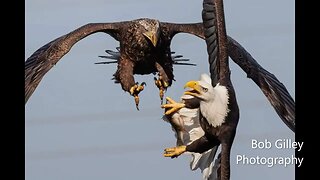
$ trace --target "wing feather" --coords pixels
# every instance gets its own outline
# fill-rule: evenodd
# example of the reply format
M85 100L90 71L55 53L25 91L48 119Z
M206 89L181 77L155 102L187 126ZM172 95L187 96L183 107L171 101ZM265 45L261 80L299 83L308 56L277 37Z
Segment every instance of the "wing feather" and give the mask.
M230 37L228 37L228 51L229 55L235 63L239 65L247 74L248 78L250 78L258 85L273 107L279 116L286 125L295 133L295 103L293 99L289 93L284 85L277 79L275 75L272 74L259 65L255 59L236 41Z
M218 44L216 18L215 7L212 1L208 1L204 0L203 3L202 18L204 26L204 31L205 39L207 46L208 59L209 63L209 68L212 81L212 85L214 86L218 83L219 75L219 69L218 52Z
M295 133L295 103L293 99L289 93L284 85L272 74L259 65L249 53L237 42L230 37L228 37L228 54L234 62L240 66L247 74L247 76L253 80L260 88L284 123ZM216 18L214 13L215 9L213 1L203 0L203 7L202 16L204 27L204 34L206 39L207 47L209 58L210 70L212 82L213 86L217 82L219 71L219 63L217 59L217 55L218 51L216 49L218 48L217 41L217 35L215 21Z
M179 33L186 33L194 35L200 38L204 39L204 31L203 24L202 22L198 23L177 23L161 22L161 27L162 29L166 29L169 37L170 37L171 40L174 36L175 35Z
M119 28L124 22L118 23L91 23L83 26L75 30L52 41L46 44L33 53L25 62L25 103L26 103L46 73L67 53L68 53L73 46L75 44L82 39L88 36L97 32L104 32L109 34L117 40L116 33L119 29Z

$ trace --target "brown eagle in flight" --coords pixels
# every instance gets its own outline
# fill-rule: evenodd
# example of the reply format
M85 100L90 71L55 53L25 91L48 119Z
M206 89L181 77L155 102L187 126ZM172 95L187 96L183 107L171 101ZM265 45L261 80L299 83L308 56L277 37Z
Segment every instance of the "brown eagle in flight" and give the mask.
M139 99L138 95L144 88L144 83L139 84L134 81L134 74L138 74L143 75L153 73L158 73L158 78L154 81L160 91L160 97L163 98L163 93L172 83L174 79L173 70L173 66L174 62L172 58L170 46L172 38L178 33L189 33L203 38L202 27L202 23L186 24L178 24L162 22L154 19L142 18L137 20L109 23L91 23L83 26L71 32L56 39L41 47L28 58L25 63L25 103L26 103L46 73L80 40L92 34L99 32L107 33L120 43L120 55L117 62L118 66L114 75L115 83L120 83L123 90L133 95L138 109Z

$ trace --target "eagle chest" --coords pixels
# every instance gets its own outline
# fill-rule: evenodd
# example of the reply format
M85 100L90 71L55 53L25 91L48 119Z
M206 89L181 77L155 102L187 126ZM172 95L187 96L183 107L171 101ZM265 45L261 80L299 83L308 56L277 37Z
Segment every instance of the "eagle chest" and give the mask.
M219 133L219 127L214 127L208 123L208 122L200 113L200 122L201 128L204 130L205 134L206 134L210 136L217 137Z

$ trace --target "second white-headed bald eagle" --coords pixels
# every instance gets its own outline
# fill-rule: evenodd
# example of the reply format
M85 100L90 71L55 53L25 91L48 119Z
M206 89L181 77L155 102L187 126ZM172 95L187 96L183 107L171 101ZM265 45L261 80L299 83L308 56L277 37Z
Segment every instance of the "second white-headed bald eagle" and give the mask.
M171 124L176 133L177 141L177 147L169 148L165 149L164 157L176 157L185 152L191 153L193 157L191 161L191 169L194 170L200 168L203 174L203 179L206 180L216 179L220 174L217 167L214 167L214 160L216 152L220 144L222 144L222 157L229 156L229 153L235 133L236 128L239 117L238 105L234 103L234 92L229 90L225 85L219 83L218 82L214 88L211 84L211 80L209 74L201 74L200 79L190 81L185 84L185 88L189 88L182 97L182 100L179 104L167 96L168 103L161 106L166 109L165 117ZM225 168L226 162L222 163L218 165ZM229 114L230 110L234 113Z
M203 153L214 147L221 145L221 160L219 174L221 180L230 180L230 153L239 119L239 109L234 88L231 81L228 57L228 47L223 8L223 0L203 0L203 7L202 16L204 27L204 32L206 40L208 57L210 68L210 76L203 74L199 81L188 81L185 86L191 89L185 92L185 94L190 95L200 100L199 107L199 119L200 125L204 132L204 135L189 144L165 149L164 156L167 157L176 157L185 152ZM180 104L168 104L161 106L164 108L174 108L165 113L171 113L185 106Z
M165 115L163 117L164 120L170 123L175 134L177 140L176 145L178 146L187 145L198 139L204 135L205 133L200 124L200 109L199 107L201 100L193 95L189 95L186 93L181 97L181 101L179 104L169 97L166 97L167 103L171 104L180 105L181 109L173 111L175 109L166 109ZM215 161L214 161L218 146L215 146L204 152L200 153L192 152L188 152L188 154L191 154L190 169L194 171L195 170L200 169L202 176L202 180L215 180L219 179L220 156L217 157ZM216 89L212 88L210 83L211 79L206 73L201 76L202 82L200 79L199 84L202 84L203 88L208 87L208 91L216 91L220 92L225 96L225 89L218 86ZM217 114L222 114L228 109L223 107L215 109ZM197 89L199 88L195 87L197 82L189 82L186 86L191 86ZM220 104L220 98L216 98L215 104L218 105ZM216 123L213 119L213 124L218 124L222 122ZM207 94L210 96L211 92ZM222 113L218 112L222 110ZM214 92L211 93L215 94ZM219 95L219 93L216 94Z

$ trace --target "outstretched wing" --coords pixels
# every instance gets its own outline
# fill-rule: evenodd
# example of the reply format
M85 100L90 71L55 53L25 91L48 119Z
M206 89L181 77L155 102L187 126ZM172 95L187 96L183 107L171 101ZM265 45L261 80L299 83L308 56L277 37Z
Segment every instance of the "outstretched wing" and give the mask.
M75 30L52 41L45 45L40 48L29 57L25 62L25 103L26 103L44 76L64 55L69 52L73 45L82 39L94 33L101 32L108 33L117 40L117 33L120 27L124 25L125 22L121 22L117 23L91 23L83 26Z
M172 40L173 36L179 33L186 33L194 35L200 38L204 39L204 36L203 23L182 23L181 24L177 23L161 22L161 27L162 31L166 31L168 33L167 36L171 38Z
M250 78L259 86L262 91L274 108L284 123L295 133L295 103L293 99L289 93L284 85L272 74L259 65L255 59L236 41L230 37L228 37L228 51L229 55L235 63L239 65L247 74L248 78Z

